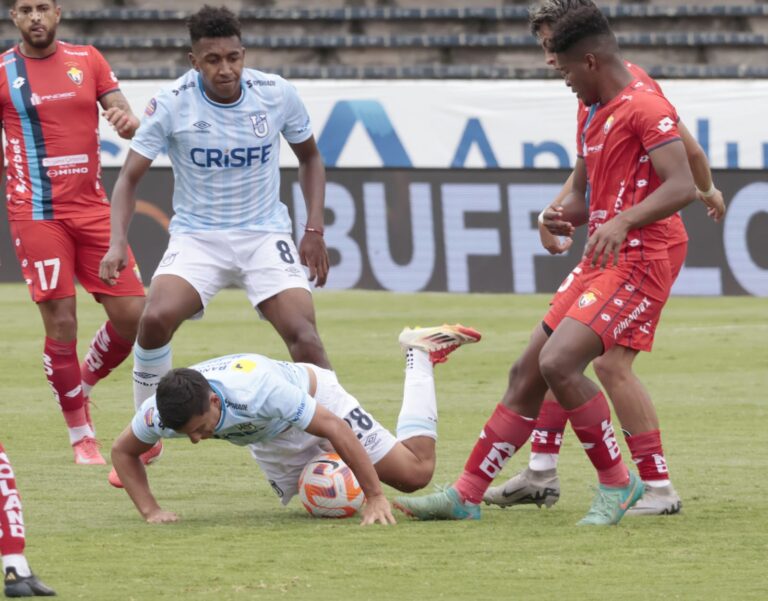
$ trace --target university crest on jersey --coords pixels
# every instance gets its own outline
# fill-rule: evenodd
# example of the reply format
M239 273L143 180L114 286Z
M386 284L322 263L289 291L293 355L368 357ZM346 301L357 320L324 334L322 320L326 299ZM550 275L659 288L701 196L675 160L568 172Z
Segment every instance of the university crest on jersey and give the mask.
M83 71L79 69L75 66L71 66L67 72L67 75L72 82L79 86L83 83L84 76Z
M250 114L249 116L254 132L257 137L265 137L269 132L266 112L262 111Z

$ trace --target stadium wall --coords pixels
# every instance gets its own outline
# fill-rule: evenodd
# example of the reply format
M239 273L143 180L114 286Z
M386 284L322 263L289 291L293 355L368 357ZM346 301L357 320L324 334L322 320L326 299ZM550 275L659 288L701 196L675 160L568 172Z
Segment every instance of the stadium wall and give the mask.
M577 262L583 245L583 231L568 255L553 258L539 244L535 220L542 206L549 202L566 178L568 170L442 169L333 169L328 169L326 232L332 267L327 287L337 289L357 288L406 292L423 291L522 293L553 292ZM722 170L714 174L730 205L723 224L715 224L706 217L704 206L695 202L682 213L691 238L686 265L673 290L676 295L768 295L768 175L759 170ZM137 212L129 237L145 281L149 280L167 244L167 228L172 212L173 177L170 168L151 169L139 186ZM297 238L302 232L305 212L296 169L283 169L281 196L294 216ZM0 224L0 281L22 281L10 240L5 216ZM119 170L111 167L104 172L105 187L111 191Z

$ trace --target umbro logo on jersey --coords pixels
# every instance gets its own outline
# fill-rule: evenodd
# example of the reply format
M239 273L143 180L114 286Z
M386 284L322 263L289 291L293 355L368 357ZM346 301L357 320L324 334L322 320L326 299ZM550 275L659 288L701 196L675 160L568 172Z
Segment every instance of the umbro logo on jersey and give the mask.
M17 77L14 81L12 85L13 89L20 89L26 83L26 79L22 77Z
M194 123L193 126L199 130L200 131L204 131L210 128L211 126L212 125L202 120L201 120Z

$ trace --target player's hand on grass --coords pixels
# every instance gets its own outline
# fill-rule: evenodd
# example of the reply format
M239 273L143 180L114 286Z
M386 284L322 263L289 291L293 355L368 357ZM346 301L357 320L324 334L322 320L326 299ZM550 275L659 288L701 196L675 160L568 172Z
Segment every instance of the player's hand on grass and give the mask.
M383 494L378 495L367 497L362 512L363 517L361 523L362 527L363 526L379 523L384 525L397 524L389 502Z
M591 255L591 266L598 266L602 269L606 267L609 261L614 265L618 265L620 249L628 233L628 229L621 217L617 216L599 226L597 229L590 237L585 248L584 257L588 259Z
M114 106L102 112L102 116L108 121L119 136L125 139L131 139L134 135L140 124L139 119L134 115L125 111L118 107Z
M550 254L555 255L561 254L567 252L570 248L573 242L572 237L563 237L552 234L543 223L538 224L539 233L542 245Z
M158 509L151 512L145 516L145 521L152 524L173 523L179 521L178 515L173 512L166 511Z
M720 221L724 215L726 210L723 194L720 190L715 188L713 193L706 197L702 192L697 190L697 198L707 206L707 215L716 222Z
M109 249L102 259L99 268L99 278L105 283L110 286L114 286L117 282L119 276L119 272L123 270L127 266L128 262L127 248L123 248L111 245Z
M309 281L315 281L316 287L321 287L325 285L329 270L329 259L327 249L322 234L315 231L307 231L300 243L299 252L301 263L309 268Z

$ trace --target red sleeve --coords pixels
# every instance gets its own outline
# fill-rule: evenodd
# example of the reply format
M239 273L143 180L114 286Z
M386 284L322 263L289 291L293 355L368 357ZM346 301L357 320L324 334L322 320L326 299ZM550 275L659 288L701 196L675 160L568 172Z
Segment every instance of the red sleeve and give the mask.
M579 99L578 103L577 114L576 143L576 154L577 158L583 158L582 138L582 134L588 112L587 108Z
M677 124L678 116L675 109L664 97L652 92L646 92L635 96L636 103L634 114L634 124L638 135L646 152L650 152L660 146L681 139Z
M93 74L96 82L97 100L107 93L119 89L119 83L110 66L101 53L95 47L90 47L91 55L91 62L94 72Z

